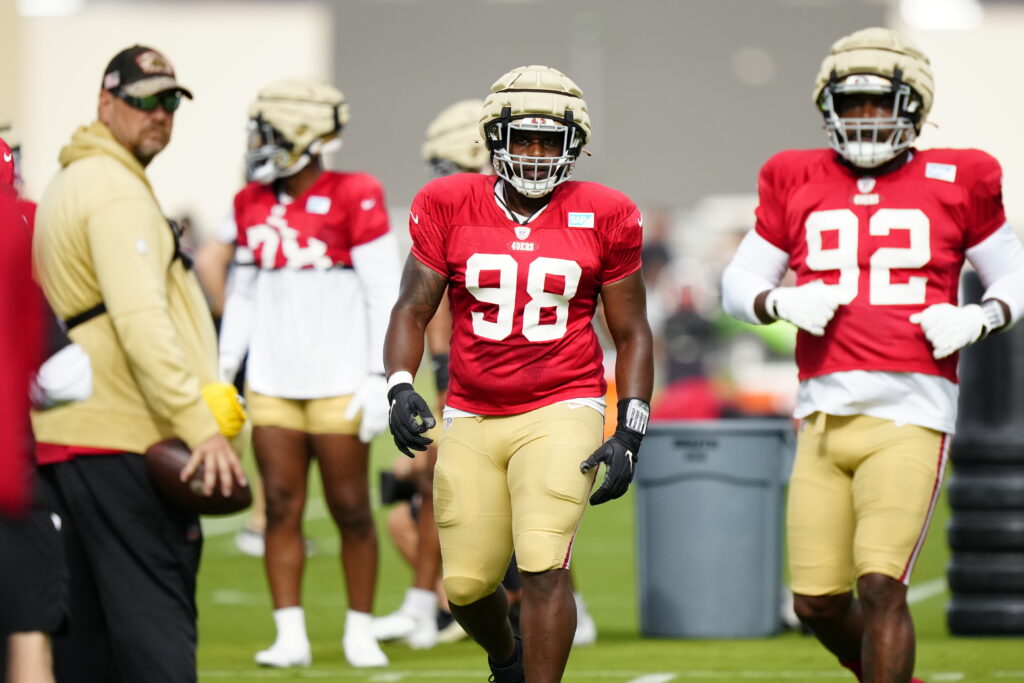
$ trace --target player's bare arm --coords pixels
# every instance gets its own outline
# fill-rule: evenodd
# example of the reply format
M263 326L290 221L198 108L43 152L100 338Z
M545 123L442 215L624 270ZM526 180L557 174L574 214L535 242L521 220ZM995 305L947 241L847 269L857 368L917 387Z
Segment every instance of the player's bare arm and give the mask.
M447 287L447 279L422 263L410 254L407 259L402 276L399 295L392 312L385 343L384 355L385 371L388 376L403 370L413 374L418 368L423 352L425 331L440 303Z
M647 320L645 287L641 273L638 271L622 279L602 287L601 294L605 319L616 349L616 384L618 396L639 398L649 402L653 391L653 337Z
M413 388L412 381L423 353L425 331L443 296L447 286L447 279L431 269L410 254L403 272L398 300L393 309L385 343L384 356L385 370L388 377L389 424L397 448L407 456L414 457L413 451L423 451L433 440L422 435L436 423L425 401Z
M617 404L618 418L616 432L580 465L581 472L585 473L603 462L607 468L604 480L589 500L594 506L619 497L626 492L634 475L638 452L646 429L650 411L649 403L653 387L653 338L646 315L646 294L641 272L637 271L627 277L603 287L601 293L606 321L616 349L616 383L620 399Z

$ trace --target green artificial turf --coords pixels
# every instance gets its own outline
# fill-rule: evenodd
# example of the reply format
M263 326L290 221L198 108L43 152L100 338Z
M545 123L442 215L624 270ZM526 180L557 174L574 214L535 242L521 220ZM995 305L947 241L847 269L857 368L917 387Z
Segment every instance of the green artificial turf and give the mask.
M207 519L207 538L198 587L200 614L199 668L201 681L239 680L442 681L486 681L487 673L484 653L469 640L416 652L401 644L383 645L392 663L386 670L354 670L346 663L339 647L346 606L338 556L339 540L320 497L319 476L311 476L311 497L305 534L316 543L316 554L307 561L303 596L314 659L311 668L285 671L257 668L252 659L254 652L270 645L274 636L270 602L261 561L238 553L233 544L233 530L240 526L241 518ZM599 628L596 646L573 650L564 680L576 683L666 683L670 681L854 681L814 639L791 631L772 638L729 641L704 641L642 638L639 634L634 530L634 503L631 492L624 499L588 510L574 550L574 568L577 583ZM937 510L928 541L919 559L913 585L926 596L912 604L918 634L917 675L929 683L994 681L1004 683L1024 680L1024 640L1009 638L971 639L949 636L944 622L948 594L942 582L948 555L944 534L949 508L943 501ZM383 509L376 510L381 544L381 566L375 612L382 615L398 607L412 574L391 546L382 522ZM389 467L395 455L388 438L375 441L374 469Z

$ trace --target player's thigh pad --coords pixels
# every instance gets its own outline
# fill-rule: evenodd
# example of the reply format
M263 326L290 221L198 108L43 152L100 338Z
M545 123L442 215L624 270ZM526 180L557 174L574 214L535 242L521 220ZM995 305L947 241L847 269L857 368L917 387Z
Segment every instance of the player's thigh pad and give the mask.
M501 421L508 418L480 417L463 417L444 420L433 479L434 514L438 529L442 556L443 580L448 599L455 605L467 605L493 593L500 582L512 554L511 509L507 480L508 446L502 436Z
M299 400L275 397L258 393L247 387L246 394L246 405L253 427L281 427L301 431L307 431L306 421L303 401Z
M311 434L331 434L358 435L361 415L351 419L346 419L345 414L354 395L350 395L311 399L305 400L305 408L307 432Z
M528 572L540 572L569 566L573 541L587 504L597 469L583 475L579 464L601 445L603 434L603 417L595 410L586 406L574 407L560 402L509 419L508 440L514 447L508 466L508 481L512 504L512 529L517 563L520 570Z
M839 594L851 590L854 574L853 552L854 518L852 495L852 473L836 460L830 447L837 440L832 432L837 417L815 412L801 423L794 465L788 489L787 516L787 538L792 590L796 594L813 596Z
M856 527L853 550L857 578L869 573L880 573L908 584L914 564L922 546L941 486L949 450L950 437L940 432L914 425L896 425L890 421L864 416L857 416L857 427L863 435L863 450L854 475L852 488Z

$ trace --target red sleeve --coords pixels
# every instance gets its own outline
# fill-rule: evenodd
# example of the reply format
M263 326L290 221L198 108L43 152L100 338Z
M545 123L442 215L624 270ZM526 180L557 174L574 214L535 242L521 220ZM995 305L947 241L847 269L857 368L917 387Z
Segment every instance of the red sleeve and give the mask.
M1002 198L1002 168L996 159L984 153L979 153L979 158L974 170L977 175L969 191L969 212L965 234L965 247L969 248L976 245L988 237L1006 222Z
M790 252L788 236L786 229L779 185L776 180L779 162L777 157L772 157L762 168L759 174L758 185L759 204L755 211L756 220L755 227L757 234L775 246L786 252Z
M389 224L382 187L376 179L368 175L364 175L365 182L359 184L354 188L354 194L349 198L353 205L353 210L351 228L351 247L371 242L388 233L389 229Z
M244 188L236 194L233 204L234 212L233 214L236 228L236 247L248 247L246 232L244 226L245 208L252 193L250 189L253 186L249 185Z
M449 277L447 261L445 251L445 232L435 221L436 212L434 204L429 193L424 189L417 194L410 209L409 222L410 235L413 243L411 251L416 259L445 277Z
M13 194L0 187L0 358L5 359L0 365L0 513L11 515L25 512L30 498L29 483L31 457L28 390L29 382L39 363L43 344L43 312L38 289L31 277L31 237L27 226L17 207Z
M601 283L608 284L624 278L641 268L642 232L642 215L635 205L629 202L625 209L625 217L606 233L603 245Z

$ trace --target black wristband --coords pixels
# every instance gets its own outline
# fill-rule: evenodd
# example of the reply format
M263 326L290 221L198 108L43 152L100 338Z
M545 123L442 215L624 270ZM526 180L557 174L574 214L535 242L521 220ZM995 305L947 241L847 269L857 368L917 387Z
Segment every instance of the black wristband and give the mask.
M432 359L436 388L438 392L447 391L449 383L449 373L448 369L449 361L449 353L438 353L432 355Z
M388 392L387 396L389 403L393 401L395 396L399 393L403 391L409 390L414 391L414 386L410 383L399 383L390 388Z

